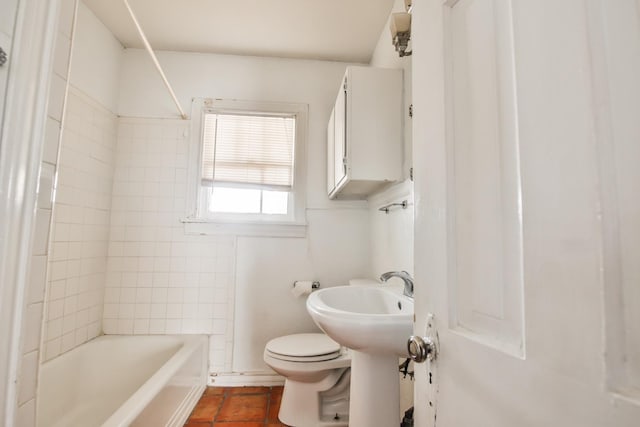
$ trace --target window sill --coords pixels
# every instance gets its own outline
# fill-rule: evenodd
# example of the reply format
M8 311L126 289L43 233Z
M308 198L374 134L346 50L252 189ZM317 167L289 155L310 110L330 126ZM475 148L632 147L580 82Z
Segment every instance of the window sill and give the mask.
M197 218L185 218L180 221L184 224L185 235L232 235L258 237L281 237L302 238L306 237L307 224L290 222L285 223L277 222L228 222Z

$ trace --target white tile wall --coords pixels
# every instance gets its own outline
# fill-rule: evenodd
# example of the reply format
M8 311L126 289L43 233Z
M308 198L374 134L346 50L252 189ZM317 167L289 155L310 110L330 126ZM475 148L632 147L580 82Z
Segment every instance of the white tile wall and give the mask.
M231 348L232 316L236 237L185 235L181 220L185 215L185 200L187 188L188 136L189 122L177 120L145 119L120 119L113 191L109 251L104 310L104 332L108 334L211 334L211 371L222 372L231 370Z
M49 258L49 277L47 297L47 309L44 333L45 349L44 360L48 360L83 343L102 332L102 315L107 259L112 183L114 170L117 123L116 116L72 88L68 97L64 131L62 141L56 193L56 203Z

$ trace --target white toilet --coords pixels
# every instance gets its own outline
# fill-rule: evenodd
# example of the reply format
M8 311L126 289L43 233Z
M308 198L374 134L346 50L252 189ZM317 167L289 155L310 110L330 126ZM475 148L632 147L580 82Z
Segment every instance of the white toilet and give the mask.
M279 414L280 421L288 425L298 427L348 427L350 379L350 369L351 359L348 351L323 333L307 333L284 336L271 340L266 345L263 358L266 364L286 379Z

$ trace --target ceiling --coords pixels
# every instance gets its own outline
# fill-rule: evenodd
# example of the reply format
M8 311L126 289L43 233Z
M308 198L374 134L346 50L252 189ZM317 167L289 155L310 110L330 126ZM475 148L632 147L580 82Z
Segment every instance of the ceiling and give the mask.
M155 50L166 50L313 59L368 63L392 8L395 0L149 0L128 0L150 42ZM126 48L144 48L122 1L118 0L82 0Z

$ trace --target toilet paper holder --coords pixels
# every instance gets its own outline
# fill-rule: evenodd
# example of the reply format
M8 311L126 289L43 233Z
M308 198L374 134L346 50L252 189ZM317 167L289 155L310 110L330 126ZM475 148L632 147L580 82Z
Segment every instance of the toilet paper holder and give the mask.
M320 282L318 281L313 281L311 287L312 290L316 290L320 289ZM292 286L295 287L299 281L294 281Z

